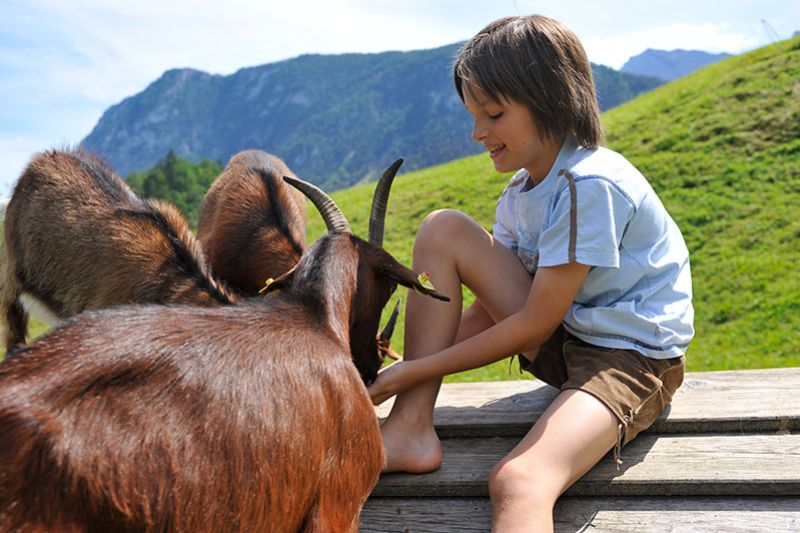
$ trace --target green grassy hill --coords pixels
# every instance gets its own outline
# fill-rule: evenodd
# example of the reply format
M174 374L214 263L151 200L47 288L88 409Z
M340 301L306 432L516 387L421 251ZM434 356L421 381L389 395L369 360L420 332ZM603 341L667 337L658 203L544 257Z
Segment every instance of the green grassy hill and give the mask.
M691 253L695 299L697 336L687 356L688 368L693 371L794 366L800 365L800 213L796 207L800 202L800 37L720 62L603 114L609 147L626 155L649 179L683 231ZM509 177L496 174L486 154L399 176L394 185L387 218L385 245L398 259L409 265L415 229L429 211L444 207L460 208L491 229L495 202ZM372 184L333 193L358 235L365 235ZM490 367L447 378L453 380L516 379L521 376L505 360ZM308 232L311 239L323 231L322 222L312 215ZM394 345L402 349L402 327L396 331ZM386 166L398 154L386 154Z

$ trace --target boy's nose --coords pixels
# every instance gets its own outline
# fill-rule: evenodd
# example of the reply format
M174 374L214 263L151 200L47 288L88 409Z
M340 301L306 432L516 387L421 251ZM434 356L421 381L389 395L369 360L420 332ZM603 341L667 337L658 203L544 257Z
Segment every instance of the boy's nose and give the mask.
M472 133L472 139L476 141L480 141L485 138L487 134L485 125L479 120L474 120L473 124Z

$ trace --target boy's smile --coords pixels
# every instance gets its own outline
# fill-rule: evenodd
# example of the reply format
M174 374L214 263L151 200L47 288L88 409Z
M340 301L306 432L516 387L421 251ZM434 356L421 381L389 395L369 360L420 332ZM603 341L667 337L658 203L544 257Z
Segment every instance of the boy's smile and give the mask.
M527 106L521 103L504 99L497 101L491 99L484 91L474 85L464 92L464 102L474 121L472 135L473 139L483 144L487 149L497 171L502 173L516 171L522 168L527 170L535 182L541 181L549 172L557 156L562 140L555 142L542 138L535 120Z

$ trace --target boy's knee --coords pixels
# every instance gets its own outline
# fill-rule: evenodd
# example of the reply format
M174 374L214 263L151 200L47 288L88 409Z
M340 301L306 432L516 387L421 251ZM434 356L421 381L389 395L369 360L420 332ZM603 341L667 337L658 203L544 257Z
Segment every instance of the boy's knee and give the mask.
M559 491L555 489L549 481L546 469L537 467L533 464L512 459L503 459L493 467L489 475L489 491L491 499L496 502L512 500L524 500L532 507L552 507L559 495Z
M416 239L416 245L446 245L463 232L466 226L472 220L464 213L454 209L441 209L432 212L426 216L419 228Z
M489 491L492 499L504 499L519 492L525 492L528 485L533 484L533 476L514 461L504 459L495 465L492 469L489 475Z

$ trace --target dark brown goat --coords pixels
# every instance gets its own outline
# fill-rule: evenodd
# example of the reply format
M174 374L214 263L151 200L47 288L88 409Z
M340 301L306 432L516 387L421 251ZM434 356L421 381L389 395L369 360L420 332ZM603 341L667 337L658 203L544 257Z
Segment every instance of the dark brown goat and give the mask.
M352 235L345 220L331 205L317 200L330 231L309 248L295 268L272 284L264 302L212 308L185 306L130 306L84 313L65 322L0 365L0 531L239 532L332 532L357 531L360 509L379 476L383 455L379 426L368 394L350 356L380 359L375 337L381 310L398 283L439 299L447 299L418 282L416 274L396 261L378 245L382 236L372 230L382 225L381 215L371 227L371 244Z
M305 249L306 199L304 195L284 182L282 176L295 176L281 159L261 150L246 150L233 156L222 173L214 182L206 194L201 208L198 229L198 238L213 269L232 288L244 295L256 295L268 278L275 278L293 268Z
M173 206L164 202L143 200L101 160L87 151L79 149L74 151L50 151L38 154L20 176L6 210L5 221L5 253L0 304L6 323L6 344L9 349L24 342L27 334L27 316L20 300L21 294L29 295L61 319L89 310L127 303L188 303L207 306L233 303L235 297L212 274L199 245L179 211Z

